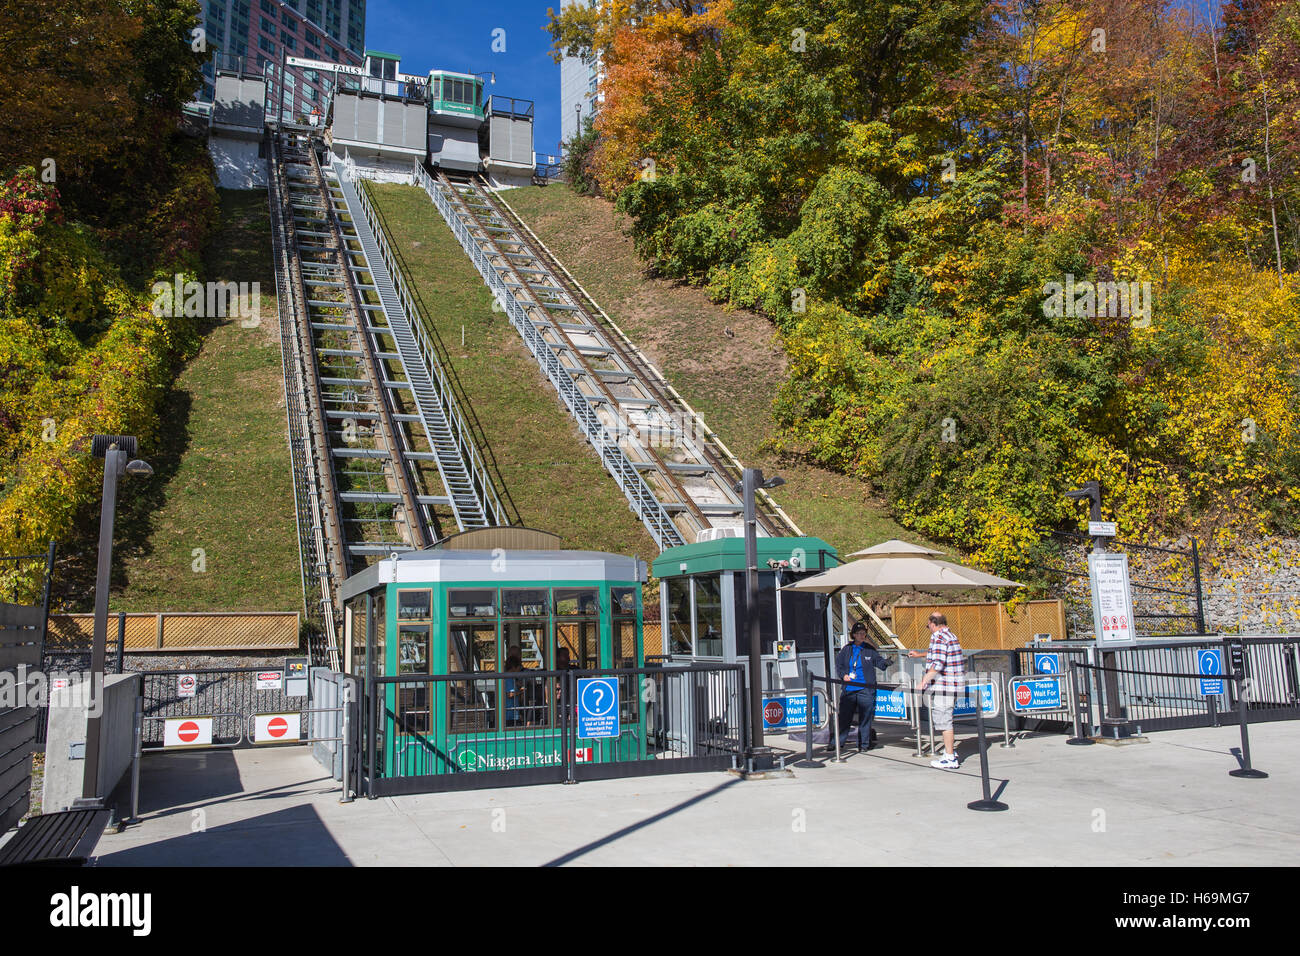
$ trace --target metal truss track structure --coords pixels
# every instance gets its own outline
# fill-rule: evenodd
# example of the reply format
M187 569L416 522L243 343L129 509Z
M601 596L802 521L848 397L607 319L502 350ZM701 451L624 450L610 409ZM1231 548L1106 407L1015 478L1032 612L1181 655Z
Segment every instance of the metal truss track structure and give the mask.
M411 327L357 193L343 170L321 168L315 144L302 133L272 134L271 206L290 442L304 592L310 617L322 624L324 646L311 648L313 659L339 669L337 588L347 576L386 555L428 547L450 532L508 522L498 496L447 392L439 384L442 370ZM319 591L320 615L312 614L312 596Z
M426 191L597 453L660 548L694 542L703 528L742 526L744 505L735 487L743 468L715 435L517 217L476 178L459 183L415 165L414 181ZM798 528L764 492L759 501L759 519L763 534L800 534Z

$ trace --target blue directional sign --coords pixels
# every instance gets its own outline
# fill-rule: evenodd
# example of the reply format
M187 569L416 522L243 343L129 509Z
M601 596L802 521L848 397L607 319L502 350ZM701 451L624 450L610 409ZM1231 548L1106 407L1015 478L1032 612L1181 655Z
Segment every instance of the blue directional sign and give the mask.
M875 719L897 720L906 722L908 719L905 692L900 688L892 689L878 689L876 696L876 706Z
M1061 673L1060 664L1060 656L1056 653L1035 653L1034 658L1034 667L1036 672L1041 674L1054 675Z
M1224 681L1221 676L1224 672L1223 667L1222 650L1218 648L1207 648L1198 650L1197 655L1198 673L1204 675L1200 681L1200 693L1204 696L1218 696L1225 694ZM1218 676L1220 679L1208 680L1204 676Z
M974 717L976 713L973 691L978 688L981 700L981 708L984 716L991 716L997 714L997 709L994 697L993 683L989 682L976 685L968 685L965 694L957 699L953 713L955 718L968 717Z
M619 699L617 679L612 677L582 678L577 680L578 714L578 737L586 739L619 737L620 732L618 703Z
M1013 712L1022 713L1038 711L1053 711L1065 709L1062 699L1062 678L1058 675L1046 677L1012 679L1009 688L1009 698Z
M763 715L765 729L803 728L807 722L806 703L806 696L802 694L764 698ZM814 695L812 710L811 721L815 726L820 723L820 707L818 698Z

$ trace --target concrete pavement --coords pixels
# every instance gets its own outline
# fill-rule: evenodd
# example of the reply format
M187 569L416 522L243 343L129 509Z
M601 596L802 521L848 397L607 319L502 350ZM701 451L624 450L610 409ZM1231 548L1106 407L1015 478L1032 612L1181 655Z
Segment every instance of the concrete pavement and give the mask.
M304 748L155 754L143 760L141 822L102 839L96 853L99 866L164 865L729 865L836 864L883 865L1300 865L1300 758L1294 722L1253 724L1250 739L1255 765L1272 774L1266 781L1231 778L1239 735L1234 727L1161 732L1130 746L1069 747L1060 735L1023 738L1008 750L989 744L994 788L1011 809L1002 813L973 813L965 805L980 796L979 766L973 740L959 747L965 763L957 773L935 770L900 742L835 763L796 767L793 779L742 781L726 773L668 775L576 784L417 795L340 804L338 790Z

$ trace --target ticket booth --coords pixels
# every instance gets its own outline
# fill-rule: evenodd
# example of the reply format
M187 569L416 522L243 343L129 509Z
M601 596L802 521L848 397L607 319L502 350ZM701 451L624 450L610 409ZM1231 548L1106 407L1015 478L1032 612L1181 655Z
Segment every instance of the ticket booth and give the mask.
M743 537L727 537L666 549L652 565L652 573L660 579L662 628L665 655L674 661L739 663L748 668L750 648L745 616L746 599L745 544ZM828 599L824 594L784 591L780 588L800 578L826 570L838 563L836 549L818 537L759 537L756 542L759 572L757 603L762 666L760 674L765 695L802 689L798 662L806 662L812 674L824 676L830 668Z

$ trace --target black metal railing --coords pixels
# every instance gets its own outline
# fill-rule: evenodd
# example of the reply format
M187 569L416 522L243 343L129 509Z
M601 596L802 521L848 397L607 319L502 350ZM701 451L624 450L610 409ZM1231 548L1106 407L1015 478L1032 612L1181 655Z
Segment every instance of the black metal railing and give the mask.
M1300 636L1217 638L1179 642L1144 643L1114 651L1113 658L1077 645L1064 648L1047 645L1018 649L1017 654L1059 653L1062 673L1070 673L1072 663L1080 675L1076 686L1093 727L1100 725L1102 718L1112 714L1144 731L1223 725L1231 722L1238 703L1238 685L1227 678L1232 643L1243 645L1242 672L1247 719L1251 722L1300 718ZM1217 650L1222 671L1218 676L1201 666L1202 651ZM1202 680L1211 680L1222 675L1222 694L1202 693ZM1021 656L1022 673L1032 673L1030 658Z
M728 769L738 763L746 742L744 679L740 665L651 666L597 670L488 672L389 677L372 679L362 701L363 727L360 734L361 785L371 796L560 782L663 773ZM593 709L605 709L604 727L587 726L580 713Z

